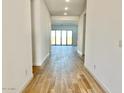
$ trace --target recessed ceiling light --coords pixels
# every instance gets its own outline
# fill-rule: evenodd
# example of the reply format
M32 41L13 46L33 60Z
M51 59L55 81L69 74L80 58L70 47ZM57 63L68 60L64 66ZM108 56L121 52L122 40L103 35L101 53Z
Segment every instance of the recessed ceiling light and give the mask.
M66 11L64 14L65 15L67 15Z
M68 10L68 7L65 7L65 10Z
M70 2L70 0L65 0L66 2Z

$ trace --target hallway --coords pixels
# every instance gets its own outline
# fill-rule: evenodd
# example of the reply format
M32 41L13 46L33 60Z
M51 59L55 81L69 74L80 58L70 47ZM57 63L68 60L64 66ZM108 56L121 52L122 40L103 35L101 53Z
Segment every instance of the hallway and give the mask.
M122 93L122 29L122 1L120 0L3 0L2 13L2 18L2 55L2 93Z
M86 69L84 68L82 60L80 58L76 52L76 47L72 46L52 46L51 49L51 55L47 62L43 67L34 67L34 76L32 81L31 82L23 92L24 93L104 93L101 89L91 77L88 73Z

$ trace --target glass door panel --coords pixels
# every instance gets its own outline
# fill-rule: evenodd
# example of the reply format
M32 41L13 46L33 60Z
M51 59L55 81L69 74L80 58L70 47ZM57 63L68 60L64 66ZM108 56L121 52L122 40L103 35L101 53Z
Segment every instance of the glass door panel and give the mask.
M55 45L55 31L53 31L55 30L51 31L51 44L54 45Z
M72 31L67 31L67 45L72 45Z
M69 31L65 30L52 30L51 33L51 45L72 45L72 32L70 29Z
M66 45L66 31L64 29L62 32L62 45Z
M61 31L60 30L56 30L56 45L61 45Z

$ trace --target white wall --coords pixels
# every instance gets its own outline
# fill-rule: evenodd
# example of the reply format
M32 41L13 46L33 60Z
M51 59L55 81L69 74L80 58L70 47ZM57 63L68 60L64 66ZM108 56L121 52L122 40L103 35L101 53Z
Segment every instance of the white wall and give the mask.
M85 31L84 30L84 16L86 13L86 4L87 0L84 0L83 9L83 11L79 18L78 25L78 34L77 47L77 52L78 52L80 56L85 55L85 53L84 46L86 46L82 44L84 44L84 37L85 39L84 35Z
M84 53L83 47L83 43L84 39L83 41L84 37L83 38L84 34L84 29L83 31L84 27L84 18L85 10L81 15L79 19L78 28L78 36L77 45L77 49L78 53L82 56Z
M32 23L33 28L32 26L33 31L32 29L33 35L33 45L36 45L32 48L34 48L33 50L34 56L33 54L34 59L33 57L34 61L33 59L33 65L40 66L48 55L49 51L50 43L50 36L51 22L50 15L46 6L44 2L44 0L32 0L32 15L33 13L32 19L33 25Z
M89 70L97 79L97 80L101 82L107 90L111 93L121 93L121 88L122 90L121 84L122 80L121 79L121 64L122 66L121 59L121 47L119 44L119 40L121 40L121 36L122 32L121 31L121 0L87 0L87 17L86 26L87 24L86 31L86 54L85 65Z
M31 34L31 24L30 5L30 0L3 0L3 53L3 63L2 65L3 69L2 73L3 92L1 93L19 93L19 91L21 91L26 83L32 78L32 57Z

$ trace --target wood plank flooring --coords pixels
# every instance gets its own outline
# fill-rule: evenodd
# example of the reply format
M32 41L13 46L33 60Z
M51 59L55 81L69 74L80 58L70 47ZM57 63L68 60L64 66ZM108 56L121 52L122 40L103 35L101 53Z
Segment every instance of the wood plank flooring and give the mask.
M76 52L76 51L75 47L71 46L52 46L51 51L51 55L48 61L45 65L44 67L34 67L34 77L33 79L23 92L24 93L105 93L97 84L93 78L89 75L84 66L82 61Z

